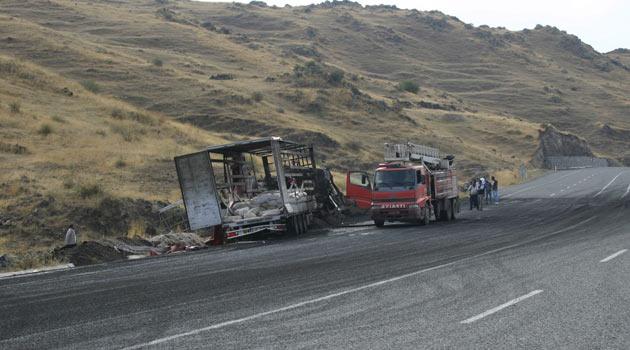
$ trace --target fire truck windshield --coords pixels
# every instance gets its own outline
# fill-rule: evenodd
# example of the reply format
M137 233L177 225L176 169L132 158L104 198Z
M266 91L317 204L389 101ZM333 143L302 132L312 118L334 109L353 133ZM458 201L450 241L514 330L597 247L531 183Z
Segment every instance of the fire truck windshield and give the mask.
M403 169L399 170L382 170L376 171L375 176L375 180L374 189L377 190L408 189L415 187L416 181L415 172L411 169Z

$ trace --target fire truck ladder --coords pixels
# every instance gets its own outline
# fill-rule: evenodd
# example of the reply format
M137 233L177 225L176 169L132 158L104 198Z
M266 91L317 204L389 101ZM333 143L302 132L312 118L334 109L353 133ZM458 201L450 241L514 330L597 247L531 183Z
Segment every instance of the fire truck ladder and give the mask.
M385 144L385 161L390 162L398 161L407 162L417 161L426 163L435 166L439 166L441 163L440 153L438 149L429 146L419 145L408 142L404 144Z

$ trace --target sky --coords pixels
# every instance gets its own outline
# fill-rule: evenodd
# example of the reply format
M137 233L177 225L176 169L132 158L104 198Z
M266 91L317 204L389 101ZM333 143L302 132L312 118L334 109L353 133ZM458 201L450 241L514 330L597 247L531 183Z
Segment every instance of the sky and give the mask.
M362 5L375 5L380 4L395 5L400 8L423 10L438 10L446 14L458 17L462 21L477 26L485 24L494 27L501 26L511 30L532 29L538 24L555 26L577 36L600 52L606 52L619 48L630 48L630 0L466 0L359 0ZM265 0L266 4L281 6L288 4L295 6L323 2L320 0Z

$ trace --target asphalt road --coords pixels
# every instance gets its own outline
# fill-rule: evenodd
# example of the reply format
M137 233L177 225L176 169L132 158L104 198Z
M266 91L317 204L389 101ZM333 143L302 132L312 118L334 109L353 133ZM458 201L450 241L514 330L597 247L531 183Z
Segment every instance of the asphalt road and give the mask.
M489 206L483 212L463 210L456 223L433 223L427 227L391 224L380 230L372 227L346 228L268 243L241 244L202 252L89 267L0 280L0 349L43 349L66 348L89 349L145 348L152 349L335 348L356 349L374 348L539 349L630 349L630 251L630 179L630 168L603 168L559 172L503 191L501 204Z

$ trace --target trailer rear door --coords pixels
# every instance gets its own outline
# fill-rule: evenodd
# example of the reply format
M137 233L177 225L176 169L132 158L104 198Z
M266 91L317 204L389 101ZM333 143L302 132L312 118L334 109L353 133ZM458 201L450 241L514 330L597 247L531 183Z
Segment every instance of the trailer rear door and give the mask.
M202 152L180 156L175 158L176 167L182 196L187 214L190 229L195 230L222 224L219 201L217 196L214 176L208 152L204 151Z

